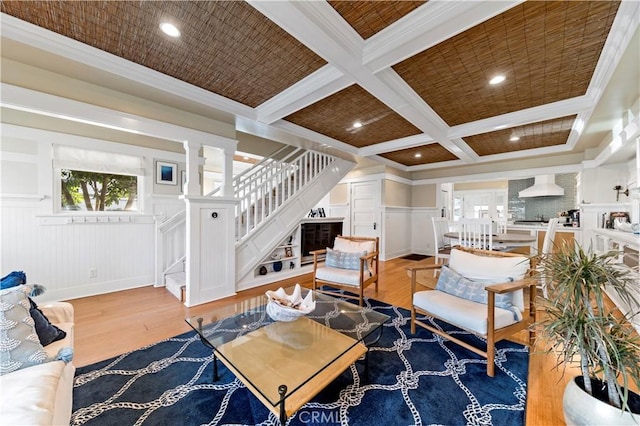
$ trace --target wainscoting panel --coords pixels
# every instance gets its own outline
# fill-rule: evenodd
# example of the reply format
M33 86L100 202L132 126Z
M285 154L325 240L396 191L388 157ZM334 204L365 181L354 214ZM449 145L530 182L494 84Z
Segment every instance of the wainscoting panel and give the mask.
M383 217L380 260L388 260L406 255L411 253L411 238L412 233L411 222L411 207L383 207Z
M40 284L46 287L45 295L39 296L38 301L63 300L147 285L153 283L154 265L154 223L116 222L79 223L40 225L38 215L38 203L49 201L44 200L28 206L3 203L1 210L2 237L1 241L2 263L0 272L3 276L14 270L23 270L27 275L27 282Z
M410 221L412 230L410 239L411 243L411 252L416 254L431 255L435 254L433 231L431 217L438 217L440 212L439 208L413 208Z

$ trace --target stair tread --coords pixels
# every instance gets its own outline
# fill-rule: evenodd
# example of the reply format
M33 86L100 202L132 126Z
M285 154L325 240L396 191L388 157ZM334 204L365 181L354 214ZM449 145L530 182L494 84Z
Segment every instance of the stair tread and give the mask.
M186 273L183 271L180 272L172 273L166 275L165 277L165 281L167 286L180 286L185 285L186 281Z

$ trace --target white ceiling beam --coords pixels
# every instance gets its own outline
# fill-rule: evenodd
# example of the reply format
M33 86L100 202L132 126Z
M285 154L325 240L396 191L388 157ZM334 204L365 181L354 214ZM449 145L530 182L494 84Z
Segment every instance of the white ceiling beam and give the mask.
M505 1L442 1L432 0L417 9L366 40L363 52L363 64L374 73L400 62L497 15L523 2L525 0Z
M329 63L322 68L296 83L262 104L256 108L257 120L267 124L272 123L289 115L314 103L353 84L353 79L347 76Z
M359 85L391 109L422 131L437 140L448 150L463 160L471 162L475 160L475 155L466 144L447 139L449 126L391 69L387 69L375 75L361 63L363 41L343 19L336 15L336 11L325 2L280 2L250 1L250 4L271 20L341 71L350 77ZM336 35L344 36L344 40Z
M447 137L452 138L459 138L501 130L552 119L574 115L593 108L593 99L587 96L580 96L573 98L509 113L451 127Z
M367 146L363 147L358 150L358 155L365 157L387 152L397 151L399 150L436 143L433 138L426 134L421 134L403 138Z
M410 166L408 169L409 172L421 171L434 169L454 167L464 166L469 164L467 161L459 160L453 160L441 162L423 164L414 166Z
M297 136L305 140L314 142L320 145L310 149L321 150L330 147L352 154L357 155L358 150L355 146L350 145L295 124L284 120L279 121L271 124L270 126Z
M391 160L386 158L379 155L373 155L366 157L368 158L375 161L398 170L407 172L409 171L409 167Z

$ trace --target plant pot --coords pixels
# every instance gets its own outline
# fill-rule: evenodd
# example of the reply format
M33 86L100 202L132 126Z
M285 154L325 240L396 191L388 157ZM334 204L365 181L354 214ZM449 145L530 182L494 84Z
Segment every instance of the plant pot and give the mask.
M595 390L602 383L598 380L592 380L595 396L588 394L583 387L583 378L579 376L569 382L566 387L563 398L563 408L566 425L613 425L617 426L628 425L640 426L640 395L630 392L629 400L629 404L635 413L625 412L601 400L598 396ZM603 397L606 399L606 390Z

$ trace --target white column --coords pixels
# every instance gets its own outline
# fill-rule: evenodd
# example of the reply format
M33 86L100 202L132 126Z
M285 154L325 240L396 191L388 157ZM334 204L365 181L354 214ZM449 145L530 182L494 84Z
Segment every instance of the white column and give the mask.
M184 146L186 153L187 185L186 183L184 194L185 197L192 196L201 196L202 193L199 176L200 158L200 152L202 145L200 142L185 141Z
M235 148L233 151L229 148L224 148L223 180L222 185L222 197L234 197L233 182L233 160L235 153Z

